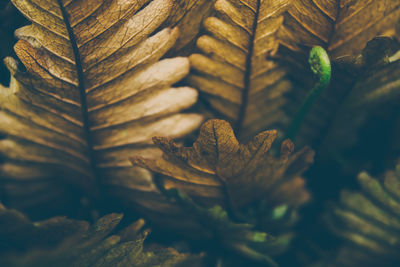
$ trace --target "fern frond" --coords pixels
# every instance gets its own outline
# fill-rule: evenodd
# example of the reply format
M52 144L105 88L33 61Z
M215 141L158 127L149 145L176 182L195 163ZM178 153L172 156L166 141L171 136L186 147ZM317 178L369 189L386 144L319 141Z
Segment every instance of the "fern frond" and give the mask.
M27 210L33 206L51 202L63 196L63 191L69 185L73 186L80 185L86 193L96 196L103 187L122 187L141 192L157 192L148 172L133 168L127 159L129 155L138 154L154 157L160 155L159 150L151 145L151 137L162 134L174 137L180 137L196 129L202 122L202 115L179 112L192 106L197 100L197 91L187 87L175 88L171 86L186 76L189 70L189 61L185 58L160 59L175 43L179 35L179 30L170 28L158 29L169 16L175 4L170 0L152 0L126 1L110 0L102 1L14 0L14 4L33 24L16 30L16 35L20 40L14 47L27 72L18 69L14 60L8 58L6 62L13 76L9 90L3 90L0 102L0 133L5 137L0 143L0 153L5 160L1 166L2 198L10 206Z

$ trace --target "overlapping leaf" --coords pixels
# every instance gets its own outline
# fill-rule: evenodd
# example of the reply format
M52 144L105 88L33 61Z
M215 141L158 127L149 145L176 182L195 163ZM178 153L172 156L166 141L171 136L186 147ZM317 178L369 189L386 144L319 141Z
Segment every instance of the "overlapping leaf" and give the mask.
M155 143L163 150L164 156L160 159L154 160L137 157L132 158L133 163L142 167L146 167L153 171L164 175L159 183L164 190L178 190L190 196L195 201L206 207L220 206L235 214L233 218L249 223L270 234L282 234L285 238L286 247L288 237L283 234L295 220L296 208L304 203L310 198L304 187L304 180L299 176L311 163L313 159L313 152L307 147L292 155L293 145L288 139L282 145L281 157L277 158L269 154L270 148L276 137L276 131L266 131L259 134L246 145L239 144L228 122L219 120L210 120L201 127L200 134L193 147L181 147L169 138L154 138ZM170 204L151 202L151 208L154 213L158 212L158 222L163 224L163 227L181 228L180 231L185 231L184 227L192 227L187 211L182 215L180 210ZM209 234L193 231L188 233L196 236L203 234L200 238L209 238ZM175 222L170 224L168 217L174 217ZM248 207L257 207L258 211ZM290 222L284 223L288 218ZM269 252L274 250L271 246Z
M331 229L345 240L345 244L336 257L336 261L330 261L330 265L325 262L323 266L398 266L400 262L398 251L400 240L399 230L400 226L400 165L398 165L395 171L390 171L386 173L382 179L373 178L364 172L357 176L363 190L359 192L342 192L339 204L333 207L326 219L327 222Z
M39 222L32 222L19 212L14 210L8 210L0 206L0 236L1 244L0 263L4 266L84 266L172 266L184 266L188 264L198 267L201 263L201 255L181 254L173 248L156 248L152 251L145 251L143 243L147 236L148 232L139 233L144 224L142 219L115 234L115 229L122 219L122 214L112 214L102 217L94 224L90 226L88 222L68 219L64 217L58 217Z
M186 87L176 88L170 87L188 73L190 62L185 58L160 59L174 44L179 35L178 29L167 28L156 31L168 17L175 3L170 0L143 0L139 1L99 0L86 1L52 0L20 0L12 2L33 24L17 30L16 35L20 40L14 47L27 72L21 72L16 66L16 62L8 58L7 64L13 75L10 88L1 88L0 115L0 133L5 137L0 143L1 154L5 161L1 166L2 196L11 206L25 208L60 197L67 184L80 184L87 189L93 190L99 184L123 185L139 191L156 191L148 173L133 168L127 159L128 155L139 154L154 157L161 153L151 144L151 136L160 134L179 137L197 128L203 119L197 114L183 114L177 113L196 103L197 91Z
M294 205L301 204L308 199L308 195L303 188L294 186L303 184L303 180L298 177L309 165L313 158L313 152L307 147L292 155L293 145L288 139L282 145L282 153L280 158L276 158L268 153L276 135L276 131L265 131L257 135L246 145L239 144L229 123L221 120L210 120L201 127L199 136L192 148L181 147L171 139L166 137L154 138L154 142L163 150L164 154L163 158L156 160L134 157L132 161L136 164L167 176L164 182L165 189L176 188L188 193L194 197L220 204L224 204L224 200L230 200L226 203L236 210L244 206L264 198L270 199L281 204L274 196L278 196L283 201L288 201ZM297 194L288 193L285 189L295 189ZM271 188L281 192L275 194ZM225 186L226 194L222 191Z
M400 3L395 0L386 0L384 1L372 0L363 1L359 0L349 0L345 1L333 0L325 0L321 1L309 0L293 0L290 7L285 15L284 25L281 29L279 36L282 43L294 50L299 50L304 46L312 47L310 46L318 45L326 47L334 59L346 55L357 55L363 48L367 42L378 35L387 34L393 35L398 21L400 17Z
M175 8L173 9L170 17L165 24L169 26L175 25L179 28L181 33L172 51L173 53L184 54L188 54L194 50L195 50L195 46L193 43L200 30L203 20L210 15L213 10L212 8L215 0L175 0L176 4Z

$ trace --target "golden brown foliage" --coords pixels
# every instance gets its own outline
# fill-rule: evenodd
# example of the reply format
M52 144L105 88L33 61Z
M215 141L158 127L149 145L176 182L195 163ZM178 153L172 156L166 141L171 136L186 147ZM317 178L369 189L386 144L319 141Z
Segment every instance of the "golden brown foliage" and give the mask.
M294 235L292 226L298 220L298 209L311 198L302 175L312 163L314 153L309 147L293 153L294 144L289 139L282 142L280 153L272 145L277 137L280 143L290 123L296 116L314 82L307 61L308 50L316 45L323 46L330 56L333 73L330 86L314 101L293 142L298 146L309 145L318 152L318 166L307 175L311 183L316 182L315 171L330 177L324 167L331 164L340 174L354 173L379 157L388 165L399 152L400 113L398 106L400 91L400 47L399 38L400 2L395 0L66 0L12 0L13 5L33 24L18 29L14 35L19 39L14 49L19 61L8 57L5 62L12 75L9 87L0 86L0 200L8 206L34 215L41 208L43 218L52 213L63 214L67 208L75 215L93 204L98 209L126 209L140 212L156 226L203 241L213 239L216 248L229 249L254 260L276 266L270 258L286 249ZM85 223L58 217L34 224L21 213L0 206L0 233L17 245L26 239L23 249L42 245L29 243L42 237L43 245L61 244L46 257L40 252L22 258L21 265L30 262L43 266L61 262L91 265L101 260L107 266L167 264L186 258L169 249L165 254L166 258L141 253L144 237L120 243L120 235L108 237L120 215L111 215L100 220L94 228ZM340 252L340 264L375 264L398 262L395 249L398 242L398 196L396 180L399 176L391 171L388 184L382 184L364 174L359 177L366 194L343 193L340 205L334 207L330 222L334 231L349 241ZM362 139L364 129L370 127L371 118L385 119L389 129L374 129L378 134ZM180 145L193 141L188 134L198 129L206 116L228 120L210 120L203 125L192 147ZM386 142L385 155L375 152L369 142L376 147ZM103 235L92 234L96 226L107 228ZM196 106L198 89L202 100ZM353 253L355 260L347 259Z
M269 154L271 146L276 137L276 131L265 131L257 135L246 145L239 144L229 123L219 120L210 120L201 127L199 136L192 148L183 148L170 139L166 138L153 138L154 142L163 150L164 154L163 158L157 160L145 159L137 157L133 158L133 163L167 176L164 181L165 189L177 188L196 198L204 198L207 202L211 201L222 205L227 204L235 211L251 203L265 199L272 205L286 204L296 206L303 204L310 197L303 187L304 182L299 176L313 161L313 151L306 148L292 155L294 145L287 139L282 145L280 158L276 158Z
M16 35L20 40L15 46L16 53L26 68L26 72L19 72L14 61L8 58L7 63L14 77L9 89L2 88L0 120L0 131L5 138L0 145L0 149L5 161L2 167L2 177L8 178L5 186L10 205L21 208L48 201L61 196L66 184L79 184L86 188L86 192L95 191L98 184L126 184L136 190L154 191L149 173L132 168L127 158L131 153L155 157L161 153L150 144L152 136L161 134L176 137L182 136L196 129L202 121L202 116L195 114L184 114L178 113L192 105L197 101L197 91L187 87L171 87L189 72L189 61L185 58L160 59L175 43L179 35L178 28L156 30L169 16L174 6L173 1L165 0L119 1L115 0L99 1L13 1L15 6L33 23L17 30ZM14 197L19 194L32 199L23 203L14 202ZM50 188L41 200L35 198L46 185Z
M155 137L154 141L164 152L163 157L156 160L139 157L132 158L132 164L147 168L162 175L157 183L163 192L177 191L188 196L193 200L178 200L177 204L170 201L143 200L141 204L148 208L143 213L152 218L153 223L160 225L164 228L171 228L185 235L202 239L213 239L229 249L272 266L276 266L270 259L259 255L274 255L286 250L293 236L290 229L297 220L297 208L309 200L309 194L304 187L304 181L300 176L313 162L314 152L307 147L293 154L293 144L288 139L282 143L281 152L278 158L270 154L270 148L276 137L276 131L265 131L257 135L246 145L240 144L228 122L220 120L210 120L202 125L199 135L192 147L184 147L175 143L171 138ZM269 234L277 239L269 240L250 239L250 236L255 236ZM258 207L258 211L252 210L252 206ZM254 234L256 230L264 232ZM193 204L184 204L188 201Z
M281 111L282 107L286 102L282 95L290 89L290 84L284 79L285 73L283 68L271 60L270 56L277 51L279 44L276 34L282 25L283 19L282 13L287 9L290 1L236 1L220 0L215 3L216 17L207 18L204 23L204 28L211 35L203 35L197 41L197 46L203 54L195 54L190 56L193 72L189 78L189 82L207 95L207 100L213 109L233 123L240 136L249 137L262 130L278 123L285 116Z

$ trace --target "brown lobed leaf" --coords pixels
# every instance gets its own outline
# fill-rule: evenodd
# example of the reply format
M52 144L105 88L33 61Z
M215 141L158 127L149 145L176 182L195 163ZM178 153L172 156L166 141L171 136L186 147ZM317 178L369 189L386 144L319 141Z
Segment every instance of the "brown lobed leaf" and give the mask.
M305 148L298 152L293 154L293 144L288 140L283 142L281 154L279 158L270 155L270 147L276 136L276 131L265 131L257 135L246 145L240 144L228 122L220 120L208 120L201 128L198 138L192 147L182 147L169 138L161 137L154 138L154 142L163 150L164 154L162 158L155 160L138 157L133 157L132 161L134 165L147 168L164 176L160 177L159 185L165 190L177 189L186 194L202 205L209 207L219 205L235 213L247 214L246 208L254 204L265 203L265 209L260 210L261 214L255 215L252 222L251 216L244 215L248 221L260 226L262 230L268 232L274 228L273 224L267 218L265 223L263 217L268 217L275 210L285 208L283 214L294 209L309 200L309 195L304 186L304 181L300 176L309 166L312 162L314 153L310 148ZM163 227L176 228L180 225L185 225L178 231L185 232L185 228L189 222L191 229L195 229L187 216L180 215L181 211L172 203L167 205L168 202L158 203L153 199L151 207L153 219L155 223L162 221ZM286 228L283 222L278 229ZM174 217L171 219L167 219L169 215ZM207 238L205 234L202 238ZM294 218L289 219L293 222Z
M234 209L238 209L255 201L264 198L271 198L278 195L280 199L294 205L299 205L308 200L308 193L301 187L295 187L303 183L299 175L309 167L313 160L313 152L307 147L292 155L294 145L287 139L282 145L282 150L280 158L276 158L269 154L271 146L276 137L276 131L265 131L257 135L246 145L239 144L229 123L221 120L209 120L201 127L199 136L191 148L182 147L169 138L161 137L153 138L154 142L163 150L164 154L163 159L153 160L135 157L132 160L135 165L148 168L154 171L168 176L164 182L165 189L177 188L195 197L210 198L216 199L216 203L221 203L225 198L229 198L229 203ZM224 196L224 186L228 195ZM280 194L275 193L280 190Z
M101 0L80 1L60 0L14 0L14 4L33 24L16 30L16 35L20 40L15 46L15 51L25 67L25 73L18 69L15 61L8 58L6 62L13 76L10 88L1 88L0 109L0 154L5 159L1 167L1 178L2 198L10 206L28 210L32 206L50 203L63 196L68 185L80 185L87 192L96 193L96 188L104 186L128 187L139 192L157 191L148 172L132 167L127 156L133 154L157 157L161 152L151 144L151 137L160 134L176 137L180 137L196 129L202 123L202 115L179 112L192 106L197 101L197 91L191 88L171 86L186 76L189 70L188 58L176 58L160 59L175 43L179 35L178 28L158 29L168 18L176 3L171 0L143 0L137 1Z

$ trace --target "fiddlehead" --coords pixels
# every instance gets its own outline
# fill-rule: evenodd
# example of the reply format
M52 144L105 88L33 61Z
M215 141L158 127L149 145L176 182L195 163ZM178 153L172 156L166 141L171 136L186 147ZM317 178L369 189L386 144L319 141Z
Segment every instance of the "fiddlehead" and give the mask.
M294 141L300 127L313 104L318 97L325 88L328 87L331 77L331 65L329 57L325 49L319 46L316 46L311 49L309 57L309 63L312 71L317 78L317 83L308 94L305 100L302 104L299 110L291 122L287 132L286 137Z

